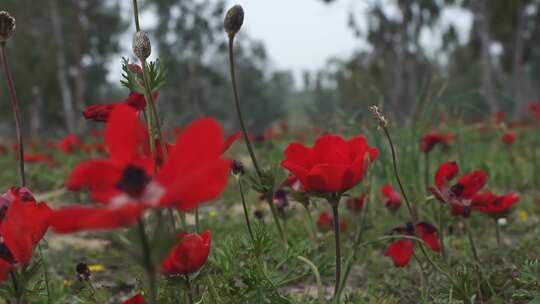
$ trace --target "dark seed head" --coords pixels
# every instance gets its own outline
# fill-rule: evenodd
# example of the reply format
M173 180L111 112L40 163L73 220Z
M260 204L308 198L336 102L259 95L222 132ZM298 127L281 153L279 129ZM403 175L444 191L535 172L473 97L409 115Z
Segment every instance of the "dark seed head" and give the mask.
M233 160L231 164L231 170L234 175L239 176L240 176L244 175L245 171L244 165L240 161L234 160Z
M254 216L259 220L263 220L264 218L264 212L261 210L255 210L254 212Z
M16 21L8 12L4 11L0 11L0 44L4 44L12 35L13 34L16 27Z
M244 19L244 12L243 8L239 5L236 5L229 9L225 17L224 22L224 26L225 30L229 36L229 37L233 37L238 33L242 26Z
M129 165L124 169L121 180L116 185L118 189L123 191L133 197L139 197L144 191L146 186L150 182L151 178L147 175L145 170L139 167L131 165Z
M151 45L150 40L146 32L142 31L139 31L134 34L133 39L132 47L133 51L137 58L141 60L145 60L146 59L150 56L151 52Z
M86 263L82 262L79 262L76 267L77 277L79 280L80 281L86 281L90 279L91 273L90 269Z

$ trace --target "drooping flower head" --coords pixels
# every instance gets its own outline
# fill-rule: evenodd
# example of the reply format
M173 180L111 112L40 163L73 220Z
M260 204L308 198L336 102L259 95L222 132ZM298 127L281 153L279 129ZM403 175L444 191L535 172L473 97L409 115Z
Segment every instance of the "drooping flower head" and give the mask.
M376 159L378 154L378 149L369 146L365 137L359 136L353 138L347 141L340 136L328 134L317 139L314 146L310 148L298 143L291 143L284 152L286 159L282 162L282 166L288 170L298 178L306 191L310 191L320 193L338 193L346 191L357 185L363 178L366 172L368 165Z
M207 230L200 234L193 233L182 233L179 235L180 241L171 251L162 263L162 271L164 274L172 276L190 274L198 271L206 262L210 253L211 243L211 232Z
M449 147L455 138L455 134L447 134L439 133L434 131L427 133L422 137L420 145L422 152L427 153L431 152L435 146L440 145L444 147Z
M460 215L464 217L469 217L471 210L471 201L475 194L483 188L486 183L487 175L484 171L477 170L464 175L458 179L456 183L449 187L447 183L455 178L459 171L459 168L456 162L452 161L448 161L440 165L440 166L435 176L435 181L436 187L430 187L429 189L435 196L438 200L451 206L453 215L456 216Z
M437 228L429 223L421 222L414 226L410 222L405 226L398 227L392 230L392 234L411 236L417 235L421 239L435 252L440 252L440 245L438 237ZM396 267L403 267L407 266L414 251L414 241L410 239L399 239L390 244L384 254L386 256L391 257Z
M382 187L381 188L381 192L384 197L385 197L385 201L384 203L385 207L394 212L398 210L401 207L402 201L401 195L397 192L394 189L390 184L387 184Z
M225 189L229 172L230 162L222 158L223 149L225 143L221 126L215 120L208 118L200 119L194 122L179 135L175 145L170 148L167 158L154 176L157 161L148 154L146 130L139 120L136 110L126 105L121 105L113 110L105 131L105 142L110 155L108 158L87 160L78 164L69 177L66 184L69 190L88 189L93 199L104 204L97 208L84 206L74 206L55 211L51 219L51 224L55 231L65 233L91 229L111 229L135 223L146 208L173 207L186 211L192 210L200 204L215 198Z

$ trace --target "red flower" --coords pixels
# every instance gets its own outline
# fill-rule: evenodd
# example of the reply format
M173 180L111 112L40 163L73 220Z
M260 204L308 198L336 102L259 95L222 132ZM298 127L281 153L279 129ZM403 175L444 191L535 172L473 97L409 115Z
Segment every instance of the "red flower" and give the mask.
M28 265L32 257L33 248L44 236L48 228L48 218L51 212L46 203L37 203L29 190L25 188L12 187L9 191L0 197L0 236L2 241L0 243L0 282L5 279L10 270L19 265L24 266Z
M358 197L352 197L347 200L347 208L350 210L358 212L362 210L363 209L367 198L368 192L364 192Z
M510 193L503 195L496 195L490 191L485 191L487 192L477 194L473 196L471 206L476 210L483 213L489 214L497 218L502 217L508 213L512 207L514 205L518 203L520 198L517 193Z
M467 218L470 214L471 201L475 194L485 185L487 178L487 174L482 171L474 171L462 176L452 187L447 187L446 183L454 178L459 171L458 163L452 161L441 164L435 176L436 187L430 187L429 190L443 203L447 203L451 206L453 215L456 216L460 215Z
M138 294L123 302L122 304L144 304L146 303L144 297L140 294Z
M74 134L70 134L62 139L63 140L59 143L58 148L66 154L69 154L74 152L77 148L81 146L82 142L78 136Z
M108 103L102 103L92 104L86 107L83 113L84 119L91 120L101 122L106 122L112 112L117 106L122 105L127 105L139 111L145 110L146 105L146 101L144 95L134 92L133 91L125 100ZM159 93L155 91L154 96L155 101L159 97Z
M405 227L397 227L391 232L403 235L414 236L415 234L425 242L434 252L440 252L440 244L438 239L438 235L436 227L428 223L422 222L414 226L410 223ZM414 251L414 241L409 239L400 239L391 243L388 247L384 255L392 258L393 262L396 267L403 267L407 266Z
M528 104L528 108L532 113L533 114L539 119L540 119L540 103L539 103L536 101L530 101Z
M318 227L323 230L327 230L331 229L332 225L332 218L329 213L330 212L325 211L321 212L321 213L317 222Z
M365 137L361 136L355 137L348 141L337 135L324 135L317 140L313 148L309 148L299 143L290 143L285 152L286 159L282 162L282 166L289 170L293 175L297 176L307 191L326 192L343 192L350 189L359 183L363 178L369 164L377 158L378 150L369 146Z
M384 203L386 208L390 210L395 212L396 211L400 208L402 201L402 199L399 193L394 190L391 185L387 184L388 185L384 185L381 189L381 192L386 199Z
M55 163L54 159L49 155L43 154L25 154L23 157L24 161L30 163L45 163L49 165L49 166L53 166Z
M211 243L211 232L207 230L201 234L191 233L181 233L181 240L171 251L162 264L162 270L164 274L171 275L181 275L194 273L200 269L206 262L210 253Z
M421 144L420 144L422 152L427 153L428 153L438 144L443 145L441 146L448 147L452 143L455 138L455 134L445 134L434 132L429 132L424 135L421 140Z
M229 174L230 162L221 158L224 144L222 127L212 119L208 118L195 121L179 135L175 145L170 150L167 158L156 176L152 177L156 163L146 152L146 131L138 119L136 109L123 105L118 107L112 112L105 131L105 141L110 154L109 158L83 161L73 171L67 181L67 187L71 190L88 189L95 200L105 204L98 208L82 206L74 206L55 211L51 219L51 224L55 231L65 233L89 229L110 229L135 223L144 211L148 208L173 206L185 211L189 211L206 201L216 198L225 188Z
M517 136L515 132L513 132L509 131L509 132L504 133L501 139L502 139L503 142L508 145L512 145L515 143Z

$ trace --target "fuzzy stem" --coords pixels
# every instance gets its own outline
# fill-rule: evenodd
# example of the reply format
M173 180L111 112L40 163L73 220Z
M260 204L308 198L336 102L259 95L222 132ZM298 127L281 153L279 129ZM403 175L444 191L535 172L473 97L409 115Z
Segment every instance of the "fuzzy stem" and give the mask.
M152 260L151 249L147 237L145 229L145 225L142 217L138 222L138 230L141 243L141 247L143 254L143 261L145 269L146 270L149 282L149 290L150 298L149 300L150 304L157 304L157 289L156 274L154 265Z
M3 66L4 73L6 78L12 108L15 119L16 132L18 148L19 175L20 180L20 184L23 188L26 184L26 179L24 165L24 151L22 131L22 121L17 97L14 83L8 61L6 53L5 43L0 43L0 50Z
M252 242L254 245L254 237L250 221L249 217L249 213L248 210L242 185L242 182L239 178L238 180L238 185L242 204L247 228Z
M137 32L140 31L139 15L138 11L138 7L137 0L133 0L134 16L136 30Z
M407 206L407 208L411 217L413 224L416 224L417 220L417 217L415 212L413 211L412 206L407 196L403 185L400 178L397 166L397 162L395 148L387 127L384 127L383 130L386 136L390 146L391 150L393 168L396 179Z
M336 261L335 278L334 299L337 299L337 295L339 290L340 285L341 273L341 251L340 234L339 211L339 198L337 198L337 201L332 202L333 219L334 223L335 245L335 257Z

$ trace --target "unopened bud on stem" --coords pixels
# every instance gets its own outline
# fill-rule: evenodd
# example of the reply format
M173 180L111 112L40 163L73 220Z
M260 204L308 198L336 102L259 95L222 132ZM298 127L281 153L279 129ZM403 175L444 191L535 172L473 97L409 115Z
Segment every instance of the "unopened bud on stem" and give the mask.
M8 12L4 11L0 11L0 44L4 44L11 37L14 32L16 25L15 17L14 19Z
M146 32L142 31L139 31L134 34L133 39L133 43L132 45L133 51L137 58L141 60L145 60L150 56L151 52L151 45L150 40Z
M229 36L229 37L233 37L238 33L242 26L244 19L244 12L243 8L239 5L235 5L235 6L228 10L224 20L224 26L225 30Z
M380 111L378 107L374 105L373 105L369 107L370 111L374 114L375 118L377 121L379 125L379 127L383 129L387 127L388 123L387 119L385 117Z

